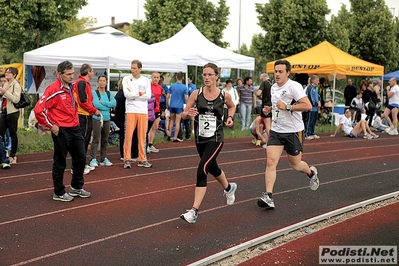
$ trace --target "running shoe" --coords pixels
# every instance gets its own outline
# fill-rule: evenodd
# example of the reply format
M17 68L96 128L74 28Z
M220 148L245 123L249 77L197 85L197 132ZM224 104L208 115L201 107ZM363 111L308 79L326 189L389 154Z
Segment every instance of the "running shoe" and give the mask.
M2 168L5 169L9 169L10 168L10 164L5 162L3 163L2 164Z
M138 168L139 167L151 168L152 166L153 165L148 162L149 161L141 162L139 160L138 164Z
M85 165L85 170L88 169L90 171L96 170L94 169L96 168L89 165Z
M154 147L156 146L153 145L151 146L149 146L147 150L147 152L148 150L150 154L151 152L154 153L158 153L159 151L160 150Z
M92 159L91 160L89 164L90 167L95 167L93 168L98 167L98 161L94 158Z
M180 218L191 224L195 224L198 216L198 212L197 212L193 209L189 209L191 210L187 210L187 212L183 214L181 214Z
M319 181L317 173L318 173L317 168L313 166L311 166L310 169L313 173L313 175L310 179L310 189L314 191L318 189L319 185Z
M313 140L314 138L314 136L309 136L304 138L306 139L304 140Z
M58 201L68 202L73 200L75 198L71 196L67 193L62 194L64 195L59 196L55 194L53 194L53 200Z
M83 189L75 189L71 186L70 188L69 195L74 197L78 196L83 198L87 198L91 196L91 193L87 191L82 188Z
M371 139L374 137L372 135L367 133L367 134L364 135L363 138L367 139Z
M262 195L262 197L258 199L257 203L259 207L269 209L274 209L275 207L274 200L271 198L267 192L263 192Z
M131 168L130 162L129 161L125 161L124 164L123 168L124 166L124 170L125 169Z
M113 164L114 163L110 162L108 158L104 158L104 159L100 164L100 165L105 166L112 166Z
M379 138L379 135L376 134L372 132L372 134L371 132L372 137L376 139L377 138Z
M230 190L228 192L224 190L224 195L227 199L227 205L232 205L235 201L235 193L237 188L237 184L235 183L230 183Z

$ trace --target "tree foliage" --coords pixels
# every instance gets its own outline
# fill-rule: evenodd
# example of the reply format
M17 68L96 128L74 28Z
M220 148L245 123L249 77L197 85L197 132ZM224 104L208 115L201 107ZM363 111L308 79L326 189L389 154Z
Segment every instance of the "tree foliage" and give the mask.
M377 64L383 65L390 70L395 70L398 66L399 54L398 39L394 37L392 29L395 29L395 21L384 0L350 0L351 6L351 13L353 17L353 22L350 28L350 53L355 56Z
M66 37L68 30L67 21L73 21L81 8L87 4L87 0L4 0L0 2L0 10L2 10L2 14L0 17L0 24L3 28L0 32L0 46L5 50L12 53L3 54L3 63L9 63L6 61L17 60L21 61L24 52L52 43Z
M310 1L296 0L271 0L265 4L256 4L256 10L258 13L259 24L262 29L266 31L264 47L260 49L267 52L267 56L274 59L278 59L284 57L300 52L317 44L326 39L327 21L325 17L330 13L325 0L314 0Z
M172 1L166 0L147 0L144 5L146 20L134 20L130 27L131 36L148 44L156 43L171 37L179 31L190 22L194 24L202 34L212 42L222 47L226 47L228 43L222 41L223 37L223 30L227 27L228 23L227 18L230 13L229 9L226 5L226 0L220 0L217 7L212 2L205 0L176 0ZM187 45L195 40L187 40Z

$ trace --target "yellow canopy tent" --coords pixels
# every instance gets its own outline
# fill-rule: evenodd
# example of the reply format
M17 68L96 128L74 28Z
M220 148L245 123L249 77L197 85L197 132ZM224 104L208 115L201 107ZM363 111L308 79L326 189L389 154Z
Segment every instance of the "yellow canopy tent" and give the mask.
M286 58L283 58L290 62L292 66L292 73L306 73L310 75L314 74L319 75L328 75L341 74L351 76L383 76L385 67L365 61L351 55L345 52L328 42L325 41L317 45L304 51ZM266 63L266 73L274 73L274 65L275 61Z
M333 89L333 103L335 96L335 82L338 75L359 76L384 76L384 67L380 65L374 64L360 59L345 52L325 40L324 42L297 54L284 58L290 62L292 67L291 73L305 73L309 75L332 75L334 78ZM266 63L266 73L274 73L274 61Z

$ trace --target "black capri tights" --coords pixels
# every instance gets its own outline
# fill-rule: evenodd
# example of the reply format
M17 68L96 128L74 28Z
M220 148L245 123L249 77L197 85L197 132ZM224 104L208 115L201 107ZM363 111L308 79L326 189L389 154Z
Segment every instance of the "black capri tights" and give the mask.
M197 150L199 154L201 159L197 171L197 180L196 187L207 187L207 174L209 173L216 177L221 175L222 171L217 164L216 159L223 146L223 142L210 142L201 144L196 143Z

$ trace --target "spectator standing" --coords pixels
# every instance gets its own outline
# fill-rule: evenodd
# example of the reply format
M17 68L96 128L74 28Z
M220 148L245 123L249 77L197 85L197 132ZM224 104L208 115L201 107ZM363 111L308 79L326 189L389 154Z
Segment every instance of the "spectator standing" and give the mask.
M382 84L382 80L379 79L374 87L374 90L377 96L376 101L376 110L379 110L381 107L381 92Z
M150 152L156 153L160 151L153 144L154 139L157 131L159 127L159 124L161 115L164 111L164 108L162 111L160 106L161 102L160 101L163 95L163 89L161 85L159 83L160 79L160 75L158 72L154 72L151 76L151 89L152 95L154 95L155 102L155 106L154 110L155 114L155 119L152 124L148 129L148 144L147 153L152 153Z
M271 113L270 113L266 115L263 111L263 107L267 106L271 107L271 87L273 83L272 82L269 77L267 73L264 73L260 75L262 82L259 89L256 94L259 98L261 96L262 100L260 116L263 118L265 127L266 135L266 141L271 127Z
M388 131L386 132L390 135L398 135L398 119L399 97L399 85L398 87L396 78L391 78L389 81L389 87L387 87L387 94L388 100L389 98L388 104L384 111L383 117L385 118L388 123L390 127ZM390 114L392 117L392 121L389 116Z
M123 86L123 91L126 98L126 125L124 145L124 168L131 168L130 162L131 158L132 139L134 130L137 130L138 144L138 166L148 168L153 166L147 161L146 152L146 136L148 121L148 101L151 96L151 83L149 79L141 75L142 63L138 60L133 60L131 64L131 73L133 74L124 77L122 82Z
M9 156L10 164L14 164L17 163L17 159L16 155L18 146L18 137L17 133L18 125L18 120L20 115L20 111L14 105L14 103L18 103L20 100L22 89L16 78L18 74L18 68L11 67L5 70L5 76L7 81L0 90L0 94L2 97L1 111L0 118L0 135L4 142L6 130L8 129L10 134L11 140L11 150Z
M318 94L318 91L319 77L315 75L314 75L310 77L310 84L306 89L306 94L312 106L305 128L306 128L306 132L305 139L308 140L319 139L320 137L319 136L315 134L315 128L318 116L318 110L321 106L320 98Z
M85 149L86 155L88 148L92 135L92 115L100 116L100 112L94 107L93 102L93 95L91 86L90 81L94 75L94 71L91 65L87 64L83 64L80 69L80 74L74 84L73 89L73 94L77 104L78 110L79 123L82 133L84 139ZM85 165L84 173L87 174L91 171L95 169L95 167L93 167L88 164Z
M120 79L117 84L118 88L118 91L115 96L116 103L115 112L115 122L119 129L119 141L120 159L124 162L124 149L125 131L126 125L125 121L126 115L126 99L124 95L123 90L122 79ZM138 158L138 147L137 131L135 130L133 134L132 140L131 151L131 155L130 160L136 162L137 162Z
M227 79L226 82L225 86L223 90L224 92L229 94L236 108L239 102L239 98L237 90L232 87L232 81L231 79ZM224 104L224 109L223 122L226 123L228 118L228 108L226 104ZM230 129L234 130L234 123L230 128Z
M359 90L355 98L354 97L351 103L350 102L350 107L353 123L354 121L354 124L360 121L361 119L361 114L365 112L365 108L364 103L362 97L362 92L363 91Z
M235 109L234 104L231 99L230 94L225 94L216 86L216 82L219 78L219 72L217 67L214 63L209 63L204 66L203 71L204 87L192 93L183 112L183 117L191 116L195 116L195 141L197 149L201 159L197 171L197 179L192 208L183 213L180 217L187 222L192 224L196 222L198 215L198 211L206 193L207 187L207 177L208 173L214 176L217 181L223 186L225 195L227 199L227 205L232 205L235 200L235 192L237 188L237 184L228 182L224 172L219 167L216 160L223 146L224 141L223 124L223 105L227 104L229 111L228 115L227 126L232 126Z
M350 105L352 101L356 96L357 94L357 90L356 86L353 85L353 80L349 78L347 81L347 84L344 90L345 105L346 107L344 108L349 108Z
M112 166L112 162L108 158L107 154L109 133L110 133L111 115L111 109L116 107L116 102L114 97L112 93L106 89L107 83L107 79L105 75L100 75L97 80L98 89L93 91L93 103L95 108L101 112L100 116L93 115L93 138L90 151L91 160L90 161L90 166L95 167L99 165L97 160L96 155L98 148L100 142L100 165L107 166Z
M311 104L300 83L299 83L288 78L291 72L291 64L286 60L277 60L274 65L274 74L276 82L271 88L272 102L272 107L267 106L262 109L267 114L272 112L272 125L269 136L267 146L267 163L265 173L266 192L257 201L259 207L271 209L275 208L274 200L272 195L277 173L277 165L284 150L287 152L288 160L291 167L295 170L306 174L310 183L310 190L316 190L319 185L319 180L317 176L317 169L313 166L310 167L306 162L302 160L303 140L303 134L304 126L301 112L311 110Z
M180 125L182 114L181 114L184 108L185 103L188 98L188 90L186 86L182 83L183 79L183 73L179 72L176 76L177 82L171 85L169 90L170 94L167 95L167 107L169 107L170 114L169 131L167 130L168 140L171 140L171 136L173 125L175 124L174 134L173 138L173 142L180 142L184 140L178 138L178 134L180 129ZM170 101L168 106L169 99Z
M366 116L365 120L369 122L368 123L369 127L371 127L376 110L377 99L377 95L375 91L374 90L374 85L372 80L367 81L367 87L365 91L363 91L363 93L362 97L365 104L366 112Z
M241 130L248 130L251 122L252 121L251 116L252 112L252 108L256 108L257 104L256 103L256 96L254 93L254 89L252 85L252 78L247 76L244 80L243 85L238 90L240 99L240 103L241 125Z
M163 90L161 99L160 100L160 105L161 113L162 113L163 110L165 112L163 117L163 119L161 114L161 119L162 120L164 120L163 127L164 132L166 133L168 129L169 125L169 116L170 116L169 112L166 107L166 99L168 94L170 94L168 86L164 84L164 78L161 74L160 77L159 83L161 86Z
M54 145L54 152L53 159L52 174L54 189L53 200L58 201L72 201L76 195L83 198L91 197L91 193L83 189L84 181L83 173L85 166L86 155L84 139L79 124L79 119L77 111L77 105L73 93L72 83L74 78L74 71L73 64L67 60L57 65L58 79L47 87L42 96L34 108L35 115L39 124L50 129ZM70 190L68 194L65 190L63 182L66 165L66 158L69 151L73 161L73 170Z
M9 152L11 149L11 144L12 142L9 131L9 128L7 128L5 133L4 146L5 144L6 153L6 157L9 157ZM0 75L0 88L4 88L3 87L7 82L7 78L6 80L5 74L1 74L3 75ZM2 100L3 100L1 96L0 98L0 106L2 106ZM16 163L16 162L17 161L13 162Z

